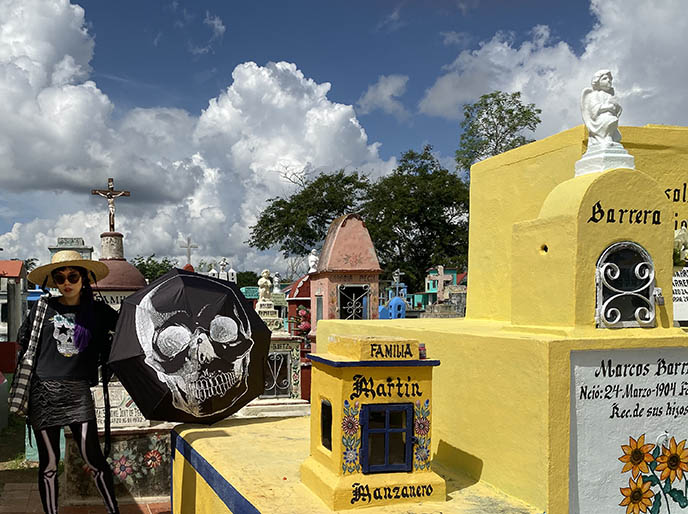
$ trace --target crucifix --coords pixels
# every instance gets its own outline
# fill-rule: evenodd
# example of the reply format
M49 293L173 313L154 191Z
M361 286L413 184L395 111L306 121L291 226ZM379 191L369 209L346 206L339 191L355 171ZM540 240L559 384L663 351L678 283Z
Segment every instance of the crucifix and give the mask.
M109 218L109 232L115 232L115 199L122 196L129 197L131 192L127 191L118 191L114 189L114 178L108 178L108 189L93 189L91 192L92 195L98 195L105 198L108 202Z
M187 264L191 264L191 249L195 249L199 247L198 246L194 244L191 243L191 238L187 236L186 245L187 246L181 245L180 244L180 248L188 250L187 251Z

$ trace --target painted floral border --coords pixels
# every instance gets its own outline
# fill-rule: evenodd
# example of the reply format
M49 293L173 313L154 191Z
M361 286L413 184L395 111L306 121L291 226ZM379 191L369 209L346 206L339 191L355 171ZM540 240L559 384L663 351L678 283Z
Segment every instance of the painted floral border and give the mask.
M130 448L124 445L120 448L113 448L113 455L108 458L108 461L111 465L116 482L134 483L137 480L152 472L157 468L161 466L169 467L170 459L170 454L169 437L165 436L153 435L150 440L151 444L145 453L138 451L134 448ZM85 471L88 471L85 466Z
M344 401L342 424L342 438L343 450L342 469L344 474L358 472L362 471L359 459L361 443L361 431L359 419L360 411L359 401L352 404L347 400Z
M643 513L656 514L665 513L670 514L672 510L678 508L682 510L688 507L688 450L685 439L677 443L673 435L667 445L661 444L645 443L645 433L636 439L630 436L628 445L620 445L624 453L618 460L624 463L620 473L632 472L627 487L620 488L622 499L619 506L626 507L626 514L638 514Z
M430 444L431 440L430 433L430 403L428 398L421 404L420 400L415 401L414 412L414 434L416 441L414 451L414 469L419 470L430 469Z

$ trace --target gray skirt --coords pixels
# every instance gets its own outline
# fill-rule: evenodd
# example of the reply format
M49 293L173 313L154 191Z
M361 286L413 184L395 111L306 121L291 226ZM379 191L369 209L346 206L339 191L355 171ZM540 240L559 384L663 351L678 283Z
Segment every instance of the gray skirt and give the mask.
M75 423L79 423L95 419L95 408L88 381L84 380L40 380L35 376L31 383L29 401L29 421L34 430L39 430L56 426L63 426Z

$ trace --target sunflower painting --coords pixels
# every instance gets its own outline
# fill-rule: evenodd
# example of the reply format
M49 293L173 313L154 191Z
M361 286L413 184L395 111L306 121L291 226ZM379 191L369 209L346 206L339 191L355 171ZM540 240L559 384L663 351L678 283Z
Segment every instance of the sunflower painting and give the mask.
M635 514L646 513L651 514L670 513L678 508L682 510L688 507L688 451L685 439L677 443L674 436L665 444L645 443L645 433L636 438L629 436L629 443L621 445L623 454L617 459L623 463L621 474L629 472L628 487L620 488L622 499L618 506L625 507L626 514Z

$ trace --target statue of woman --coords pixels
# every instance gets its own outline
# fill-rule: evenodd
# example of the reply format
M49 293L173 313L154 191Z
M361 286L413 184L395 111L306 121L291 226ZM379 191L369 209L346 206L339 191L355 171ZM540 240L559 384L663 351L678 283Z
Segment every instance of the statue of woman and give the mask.
M614 90L612 86L612 75L610 70L600 70L594 74L591 82L592 88L585 88L582 93L581 104L582 116L589 133L588 147L599 145L609 146L621 142L621 135L618 129L619 118L622 110L614 95Z
M270 274L269 270L266 269L261 272L261 277L258 281L259 295L259 302L266 301L270 301L271 297L271 292L272 284L270 280L269 281Z

